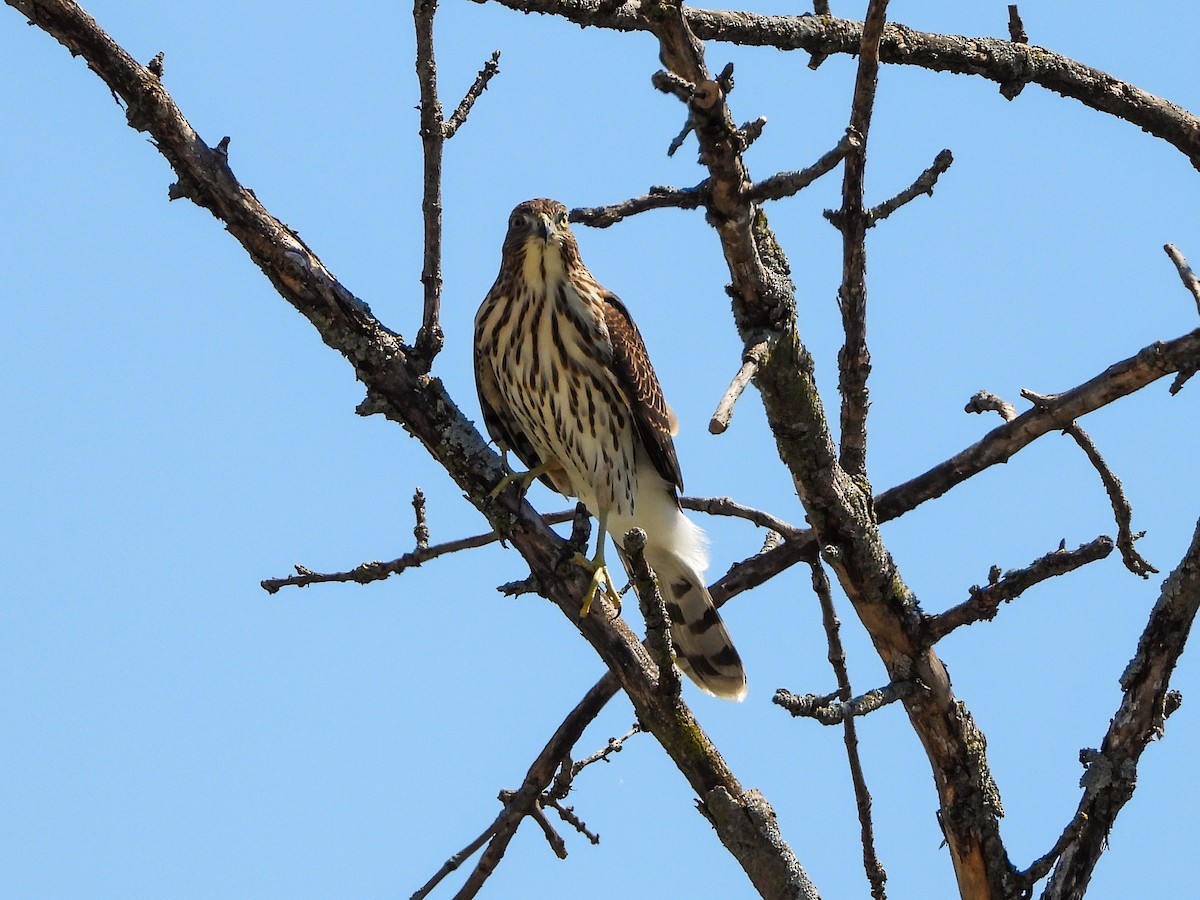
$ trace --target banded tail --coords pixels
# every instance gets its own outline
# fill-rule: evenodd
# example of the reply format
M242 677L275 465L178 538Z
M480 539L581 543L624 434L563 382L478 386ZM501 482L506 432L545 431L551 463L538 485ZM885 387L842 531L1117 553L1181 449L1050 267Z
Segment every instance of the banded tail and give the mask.
M721 698L740 701L747 695L747 685L743 665L706 587L704 577L683 559L664 549L647 546L647 561L656 572L671 624L671 633L678 668L705 692Z
M636 526L647 532L646 561L655 572L671 623L671 633L678 668L705 692L724 699L740 701L746 696L747 687L743 664L706 587L704 573L708 566L707 539L702 529L685 516L679 506L672 488L644 466L638 470L639 488L634 516L622 516L610 512L608 528L618 547L622 547L625 533Z

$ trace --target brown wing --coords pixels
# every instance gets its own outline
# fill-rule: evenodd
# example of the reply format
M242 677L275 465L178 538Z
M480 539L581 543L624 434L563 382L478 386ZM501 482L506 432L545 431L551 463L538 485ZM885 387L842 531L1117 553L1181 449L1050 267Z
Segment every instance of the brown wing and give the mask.
M621 388L629 398L638 435L657 471L670 483L682 490L682 477L672 438L677 429L677 418L665 401L660 384L649 358L643 339L624 305L613 293L605 291L604 296L604 314L613 350L612 369Z

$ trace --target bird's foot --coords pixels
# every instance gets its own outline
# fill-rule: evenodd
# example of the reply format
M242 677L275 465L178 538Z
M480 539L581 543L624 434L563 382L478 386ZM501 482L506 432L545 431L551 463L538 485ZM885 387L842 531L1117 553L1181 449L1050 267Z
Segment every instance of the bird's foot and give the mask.
M597 595L601 593L612 603L619 614L621 607L621 600L620 595L615 586L608 568L602 561L598 563L582 554L577 554L575 560L593 571L589 586L584 595L584 600L580 613L580 617L586 617Z
M522 497L528 490L533 481L545 473L551 467L545 463L524 472L510 472L501 479L488 495L489 500L494 499L502 493L509 487L514 484L520 485L520 493Z

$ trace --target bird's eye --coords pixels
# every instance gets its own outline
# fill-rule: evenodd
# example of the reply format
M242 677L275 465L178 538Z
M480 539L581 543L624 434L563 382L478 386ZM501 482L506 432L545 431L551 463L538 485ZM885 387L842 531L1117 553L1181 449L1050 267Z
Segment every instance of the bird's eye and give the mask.
M560 227L567 227L569 224L569 217L567 211L563 210L556 215L556 225Z

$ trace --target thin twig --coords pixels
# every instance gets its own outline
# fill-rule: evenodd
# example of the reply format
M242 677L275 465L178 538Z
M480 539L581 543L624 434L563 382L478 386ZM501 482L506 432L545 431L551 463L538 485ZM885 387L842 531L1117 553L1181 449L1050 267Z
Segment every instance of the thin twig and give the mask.
M755 374L774 341L768 339L755 344L744 351L741 366L721 400L709 423L709 432L713 434L721 434L728 428L733 412L734 406Z
M1029 44L1029 37L1026 31L1016 4L1007 5L1009 18L1008 25L1010 37L1014 43L1025 44Z
M735 136L743 151L751 146L762 134L768 121L765 116L760 116L754 120L747 122L737 129Z
M574 807L562 805L559 800L543 796L542 801L543 808L549 806L555 809L563 821L570 825L578 832L588 839L594 845L599 845L600 837L588 829L586 825L575 812ZM564 844L564 859L566 853Z
M1065 430L1083 450L1099 475L1108 495L1118 527L1117 545L1125 565L1132 573L1146 579L1159 570L1142 557L1134 546L1134 541L1143 536L1145 532L1133 533L1131 528L1132 508L1124 493L1120 479L1112 472L1093 441L1077 422L1072 422Z
M980 391L973 395L964 408L964 412L975 414L980 414L990 411L997 412L1005 422L1010 422L1018 415L1013 405L997 395L987 391Z
M1118 527L1117 545L1127 568L1136 575L1146 578L1159 571L1140 555L1134 547L1134 541L1144 536L1144 532L1134 534L1131 529L1132 509L1118 477L1112 472L1090 437L1076 421L1072 420L1063 426L1063 431L1072 437L1085 453L1100 477L1110 501ZM1043 408L1054 398L1041 395L1028 389L1021 389L1022 396L1034 403L1035 407Z
M837 694L822 696L811 694L795 695L784 689L778 689L771 701L787 710L795 717L811 718L823 725L834 725L845 722L850 718L869 714L882 707L910 696L917 689L913 681L898 681L843 702L832 699Z
M693 130L693 126L689 119L684 125L678 134L672 140L668 146L667 151L667 156L672 157L681 148L687 137Z
M495 50L489 59L478 73L475 80L450 117L443 123L443 135L446 140L451 139L467 118L475 102L487 88L490 81L499 71L499 61L501 54L499 50Z
M446 860L438 871L420 888L411 896L410 900L422 900L429 895L436 886L478 850L489 840L494 837L501 826L502 819L498 818L476 838Z
M1200 310L1200 279L1195 274L1183 255L1174 244L1169 243L1164 246L1164 250L1170 258L1176 267L1182 282L1187 289L1191 293L1197 304L1198 313Z
M539 798L538 802L529 810L528 815L538 824L556 856L560 859L566 859L568 855L565 842L555 829L550 821L546 818Z
M1013 600L1029 588L1052 577L1061 575L1108 556L1114 547L1112 538L1102 535L1072 551L1059 549L1036 560L1027 567L1009 572L1000 578L997 571L989 580L989 584L983 587L974 586L970 590L970 599L937 615L928 616L923 623L924 640L931 646L955 629L975 622L994 618L1000 604Z
M1017 877L1024 886L1026 891L1025 896L1032 896L1032 886L1047 876L1054 864L1070 844L1077 839L1086 821L1086 815L1078 810L1051 849L1041 857L1036 860L1024 871L1019 873Z
M427 521L426 504L426 499L421 487L416 487L412 501L416 520L413 532L414 533L416 552L428 551L430 534Z
M607 206L572 209L569 215L570 221L598 228L606 228L630 216L650 210L668 208L695 209L705 204L708 187L707 180L694 187L682 189L657 185L650 188L647 194Z
M365 562L351 570L331 573L319 573L299 565L295 566L298 575L263 580L260 585L269 593L274 594L284 587L293 586L302 587L319 583L339 583L352 582L364 584L382 580L433 559L455 552L481 547L501 540L496 532L488 532L414 550L388 562L376 561ZM556 524L571 520L574 511L564 511L543 516L544 521L548 524Z
M520 788L510 794L510 798L493 824L485 833L491 842L457 896L474 897L503 857L508 845L524 817L530 813L554 778L561 760L567 756L586 728L619 689L617 679L609 672L591 688L556 730L541 752L531 765ZM426 896L428 889L415 895L413 900ZM482 845L472 841L470 853ZM464 850L454 856L452 860L464 854L471 855ZM431 879L429 889L438 882Z
M438 0L414 0L414 17L416 36L416 67L420 96L420 133L423 150L423 191L422 208L424 231L424 248L421 281L424 292L422 322L413 350L414 362L427 372L444 344L444 335L440 322L442 234L442 165L445 131L440 101L437 94L437 71L434 53L433 24Z
M831 171L851 152L861 147L861 136L852 129L848 130L835 147L820 157L813 165L801 170L778 173L752 185L747 192L747 196L753 201L775 200L794 195L825 174Z
M741 518L778 533L788 540L800 539L808 535L808 529L801 529L765 512L742 505L728 497L709 498L691 497L680 497L680 503L683 508L712 515Z
M867 787L858 750L856 727L852 716L846 716L843 725L843 734L859 818L864 867L874 900L886 900L885 886L887 875L876 853L871 815L872 799ZM828 658L838 683L838 697L843 703L851 701L852 695L844 648L840 639L840 623L836 615L830 582L823 566L818 560L811 564L812 584L821 606L823 624L828 642Z
M870 209L867 213L868 227L872 227L902 206L919 196L925 195L932 196L934 188L941 175L948 170L953 161L953 156L950 150L944 148L935 158L933 164L921 173L912 185L892 198Z
M634 736L642 732L642 728L638 723L634 723L630 730L620 738L610 738L604 747L590 755L572 764L570 768L570 773L572 778L577 775L585 768L598 762L608 762L610 756L621 751L625 743Z

